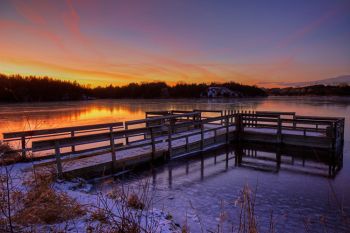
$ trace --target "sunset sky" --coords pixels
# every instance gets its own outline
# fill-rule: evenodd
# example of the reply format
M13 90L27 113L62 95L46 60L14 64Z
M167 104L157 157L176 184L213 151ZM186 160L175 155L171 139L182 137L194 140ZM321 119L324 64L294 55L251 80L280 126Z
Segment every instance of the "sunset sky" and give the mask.
M131 82L156 81L164 81L173 84L177 82L217 82L232 81L269 87L274 82L291 82L315 80L350 74L350 0L306 0L274 1L250 0L246 1L202 0L163 0L155 1L141 0L137 1L97 0L50 0L0 0L0 73L48 76L69 80L75 80L84 84L101 85L114 84L119 85Z

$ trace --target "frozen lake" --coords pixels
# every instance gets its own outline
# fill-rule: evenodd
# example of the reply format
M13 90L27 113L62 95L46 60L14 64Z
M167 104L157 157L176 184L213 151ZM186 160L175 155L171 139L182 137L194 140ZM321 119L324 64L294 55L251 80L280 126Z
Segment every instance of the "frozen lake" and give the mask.
M120 180L108 179L95 183L94 188L106 192L122 183L128 185L139 186L141 182L149 182L154 206L170 213L181 226L187 221L192 232L215 230L220 222L219 213L225 213L225 226L227 230L238 221L238 208L233 204L245 184L253 189L257 188L256 201L256 211L259 226L263 232L267 231L269 219L272 211L278 232L306 232L307 225L310 232L348 232L350 212L350 98L286 97L270 97L253 99L179 100L101 100L81 102L65 102L0 105L0 132L34 129L38 129L121 121L144 118L144 111L161 110L224 109L286 111L295 111L299 115L336 116L346 117L344 150L342 162L336 173L329 177L329 167L316 151L295 151L292 156L282 152L282 161L280 165L273 161L276 157L276 148L263 149L251 147L247 150L243 148L242 162L240 165L235 158L238 148L231 148L220 150L201 156L173 161L150 170L140 171L131 175L126 175ZM250 157L250 155L267 158L265 161ZM312 167L305 170L305 166Z

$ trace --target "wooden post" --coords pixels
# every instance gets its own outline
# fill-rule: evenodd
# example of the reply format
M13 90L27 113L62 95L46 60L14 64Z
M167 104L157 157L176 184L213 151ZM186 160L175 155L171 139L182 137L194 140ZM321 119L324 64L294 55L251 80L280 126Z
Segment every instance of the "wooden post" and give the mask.
M223 114L223 110L221 110L221 113L220 115L222 118ZM223 123L223 121L221 117L221 126Z
M197 116L193 115L192 120L193 125L193 129L197 128L196 127L196 117Z
M189 139L187 135L186 137L186 152L190 151L189 150Z
M333 129L332 130L332 148L334 151L336 147L337 133L337 122L334 122L332 125Z
M113 132L110 132L110 144L111 148L112 162L112 170L114 171L116 163L116 158L115 145Z
M254 113L254 120L255 118L254 124L256 128L257 126L257 119L258 119L255 111Z
M154 134L152 126L150 129L152 148L152 160L154 160L155 156L155 148L156 150L155 145Z
M26 157L26 143L25 136L22 136L21 139L22 154L23 159L27 158Z
M217 131L218 130L214 129L214 143L218 142L217 141Z
M75 147L73 144L71 147L71 150L74 154L75 152ZM74 137L75 135L74 129L72 132L71 130L71 137Z
M241 125L242 127L241 123L242 125L241 118L241 114L237 113L235 115L235 120L236 134L236 138L239 142L240 138L242 129Z
M342 118L341 125L341 131L342 129L341 134L341 141L343 145L344 143L344 133L345 129L344 131L345 124L345 120L343 119Z
M276 156L276 162L277 170L279 171L280 170L281 160L281 148L279 147L277 147Z
M246 125L247 121L246 119L247 119L246 113L248 112L245 110L243 111L242 109L241 120L243 128L244 126L248 126Z
M229 118L227 115L225 119L226 123L226 144L230 143L229 142Z
M248 127L251 127L251 112L249 109L248 114Z
M128 145L129 143L129 139L127 135L125 135L125 144ZM125 124L125 130L128 130L128 124Z
M278 117L277 128L277 143L281 143L282 141L282 122L280 116Z
M59 144L56 140L55 145L55 154L57 166L58 177L61 178L62 176L62 166L60 154L60 149Z
M297 124L296 121L296 117L294 113L293 118L293 128L295 129Z
M172 131L171 127L172 128L171 124L169 124L168 129L168 146L169 158L171 158L172 154Z
M204 136L203 127L203 123L202 120L200 124L201 132L201 138L200 145L200 149L203 150L204 146Z

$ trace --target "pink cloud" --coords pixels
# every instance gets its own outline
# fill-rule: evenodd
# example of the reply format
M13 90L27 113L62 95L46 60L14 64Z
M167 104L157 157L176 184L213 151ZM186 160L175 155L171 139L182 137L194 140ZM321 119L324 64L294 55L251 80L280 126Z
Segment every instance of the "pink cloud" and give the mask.
M41 29L41 28L29 26L12 20L5 20L1 19L0 22L0 28L5 29L11 29L9 30L16 29L21 30L39 37L44 38L51 42L60 48L65 50L65 47L62 41L62 38L56 34L46 30Z
M34 24L44 25L46 24L46 20L42 17L42 15L37 12L33 6L37 5L33 3L32 4L28 4L28 2L26 2L19 0L17 0L13 2L14 7L16 8L17 12L29 21Z
M347 9L350 5L349 3L344 5L338 6L336 8L329 10L315 20L307 24L291 35L290 35L283 40L278 43L277 48L284 48L297 41L301 39L311 32L316 30L320 27L326 22L343 11Z

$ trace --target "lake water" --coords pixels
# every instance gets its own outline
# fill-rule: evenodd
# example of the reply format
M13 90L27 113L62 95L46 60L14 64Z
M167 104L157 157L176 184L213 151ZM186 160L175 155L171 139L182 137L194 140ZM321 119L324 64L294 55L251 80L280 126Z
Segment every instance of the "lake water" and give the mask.
M235 146L200 156L173 161L150 170L140 171L122 178L122 180L108 179L94 183L94 189L108 192L114 187L124 184L136 187L147 181L153 198L153 205L170 213L179 224L187 222L192 232L207 232L207 230L215 230L221 221L219 217L220 213L224 213L224 232L237 225L239 209L234 203L245 185L256 191L255 212L257 216L258 225L262 232L267 232L271 214L276 225L277 232L350 232L350 104L350 98L281 97L251 99L185 100L101 100L81 102L66 102L0 105L0 132L48 128L120 121L143 118L145 111L159 110L224 109L286 111L294 111L299 115L336 116L346 117L344 150L341 161L332 162L331 167L326 160L328 155L325 151L278 148L269 146L251 145L242 148ZM276 163L277 154L281 155L281 163Z

